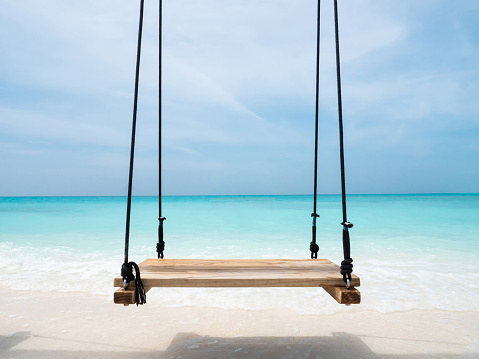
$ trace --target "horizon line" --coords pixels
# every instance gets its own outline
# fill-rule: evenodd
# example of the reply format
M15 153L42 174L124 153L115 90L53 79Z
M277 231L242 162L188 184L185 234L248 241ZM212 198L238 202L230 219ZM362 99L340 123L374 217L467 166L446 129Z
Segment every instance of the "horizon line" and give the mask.
M314 194L302 193L304 194L183 194L163 195L162 198L171 197L261 197L298 196L314 196ZM393 196L408 195L479 195L479 192L406 192L404 193L349 193L345 196L384 196L389 195ZM126 193L125 195L1 195L0 198L24 198L67 197L119 197L117 198L127 197ZM321 193L317 196L341 196L341 193ZM158 197L157 193L156 195L134 195L131 197Z

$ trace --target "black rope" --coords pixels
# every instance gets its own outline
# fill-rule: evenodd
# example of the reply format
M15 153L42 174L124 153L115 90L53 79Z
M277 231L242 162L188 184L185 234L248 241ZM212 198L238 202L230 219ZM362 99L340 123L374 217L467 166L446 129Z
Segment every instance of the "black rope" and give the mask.
M163 230L163 223L166 218L164 217L159 217L158 236L158 242L156 248L158 255L158 259L163 259L164 257L164 255L165 243L163 239L164 235Z
M139 76L140 64L141 44L143 21L143 16L144 0L140 0L140 15L139 20L138 41L137 54L136 67L135 84L134 97L133 118L132 125L131 148L130 155L129 178L128 188L127 211L126 220L125 243L125 250L124 263L128 263L129 238L130 226L131 201L132 193L133 168L134 160L135 141L136 129L137 108L138 96L138 92Z
M343 247L344 259L341 263L341 273L343 276L343 280L347 283L351 281L351 274L353 270L352 260L350 257L350 240L349 229L353 227L353 224L347 221L346 202L345 175L344 155L343 134L342 108L341 89L340 66L339 40L338 19L338 13L337 0L334 0L335 31L336 47L336 60L337 78L338 100L339 131L340 147L341 182L342 204L343 222L341 223L343 227Z
M138 266L133 262L128 262L129 241L130 223L132 189L134 154L135 144L136 124L137 112L138 92L139 76L140 64L141 44L143 21L144 0L140 0L140 12L138 37L137 58L136 65L135 86L134 99L131 143L130 162L129 172L128 195L126 220L125 243L125 249L124 264L122 265L121 274L123 278L126 290L128 287L131 280L135 279L136 291L136 305L146 303L146 298L140 276L140 272ZM132 272L132 266L135 266L136 275L136 279Z
M317 13L317 39L316 74L316 97L315 120L315 145L314 168L314 185L313 212L311 215L313 219L312 224L312 240L310 243L311 259L317 259L317 254L319 250L319 246L316 242L316 220L319 216L317 213L317 187L318 165L318 129L319 107L319 75L320 53L320 0L318 0Z
M135 262L131 262L122 264L121 274L125 284L126 282L125 289L128 289L130 281L135 281L135 302L137 305L142 305L146 303L146 294L141 278L140 274L140 270L138 266ZM133 268L134 268L136 276L133 274Z
M162 0L160 0L159 3L159 135L158 133L159 141L159 207L159 213L158 236L157 251L159 260L164 258L164 250L165 246L163 230L163 223L166 218L162 216Z

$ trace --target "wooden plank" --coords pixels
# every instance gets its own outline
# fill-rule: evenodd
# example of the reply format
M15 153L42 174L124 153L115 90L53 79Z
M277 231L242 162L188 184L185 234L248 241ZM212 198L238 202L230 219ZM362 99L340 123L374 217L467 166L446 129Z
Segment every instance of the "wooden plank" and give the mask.
M361 300L361 296L359 291L355 287L346 288L345 286L339 287L340 286L335 287L331 286L323 286L323 289L327 292L340 304L344 304L348 305L353 304L360 304Z
M148 259L140 263L140 269L156 272L160 267L162 271L172 271L216 269L220 270L231 269L240 269L238 268L249 269L278 268L317 269L318 264L325 265L332 265L338 267L327 259L315 259L317 260L307 259L302 260L296 259L165 259L161 260L155 259Z
M144 287L307 287L344 286L339 266L326 259L309 260L283 259L217 259L213 260L207 259L148 259L139 264ZM352 275L352 286L360 286L359 277ZM114 279L114 286L119 287L123 285L121 276Z
M130 304L135 304L135 289L133 288L126 290L123 288L118 288L114 293L114 303L119 304L129 305Z
M128 290L126 290L122 288L117 289L114 293L114 303L117 304L123 304L126 306L130 304L135 304L136 298L135 294L136 290L134 285L130 286ZM147 293L151 288L152 287L145 287L145 293Z

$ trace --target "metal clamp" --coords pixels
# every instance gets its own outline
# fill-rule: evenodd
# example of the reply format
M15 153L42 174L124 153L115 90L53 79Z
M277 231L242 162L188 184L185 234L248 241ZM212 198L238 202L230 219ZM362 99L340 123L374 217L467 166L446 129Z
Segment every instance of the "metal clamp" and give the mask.
M344 230L346 230L353 227L353 224L349 222L341 222L341 226L342 224L344 228Z

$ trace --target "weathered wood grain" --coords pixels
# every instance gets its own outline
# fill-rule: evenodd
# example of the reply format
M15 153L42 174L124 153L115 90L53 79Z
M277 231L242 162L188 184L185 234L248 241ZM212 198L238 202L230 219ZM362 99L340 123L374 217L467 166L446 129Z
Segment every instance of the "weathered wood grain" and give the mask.
M135 289L133 288L126 290L123 288L118 288L114 293L114 303L119 304L129 305L130 304L135 304Z
M114 293L114 303L117 304L124 304L126 307L130 304L135 304L135 294L136 290L135 289L134 282L132 282L128 290L126 290L122 288L117 289ZM144 287L145 293L147 293L151 288L152 287Z
M147 259L139 265L144 286L149 287L309 287L344 286L339 266L326 259L310 260L282 259L155 259ZM114 286L119 287L123 285L121 276L114 279ZM359 278L353 274L351 285L360 286Z
M348 305L353 304L360 304L361 300L361 296L359 291L353 287L347 288L344 286L339 286L335 287L331 286L323 286L323 289L327 292L340 304L344 304Z

